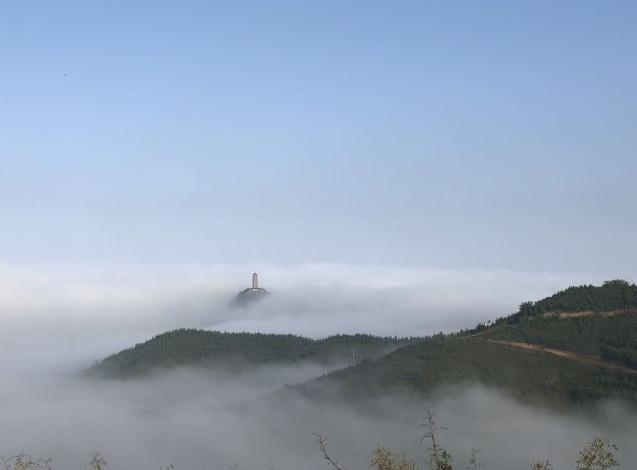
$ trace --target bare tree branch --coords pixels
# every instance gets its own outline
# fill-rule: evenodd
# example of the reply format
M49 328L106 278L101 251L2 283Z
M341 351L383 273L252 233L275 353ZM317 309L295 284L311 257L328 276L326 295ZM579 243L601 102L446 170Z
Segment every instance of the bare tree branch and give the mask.
M334 459L330 456L327 450L326 445L326 441L324 437L320 434L315 431L313 433L315 440L318 444L321 450L326 461L336 470L347 470L343 467Z

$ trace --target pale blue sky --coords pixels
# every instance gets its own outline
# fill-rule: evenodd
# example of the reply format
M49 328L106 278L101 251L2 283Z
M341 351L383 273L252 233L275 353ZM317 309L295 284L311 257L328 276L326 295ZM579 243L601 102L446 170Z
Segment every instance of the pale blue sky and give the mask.
M627 273L637 266L637 2L631 1L308 1L18 1L0 2L0 262L278 263L331 262L466 268Z

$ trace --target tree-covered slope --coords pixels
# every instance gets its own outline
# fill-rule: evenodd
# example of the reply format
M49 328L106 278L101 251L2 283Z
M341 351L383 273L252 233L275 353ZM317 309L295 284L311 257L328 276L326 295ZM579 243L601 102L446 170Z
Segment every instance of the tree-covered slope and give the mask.
M602 286L588 285L584 286L570 287L551 296L535 302L526 302L522 303L518 312L508 318L512 322L523 316L532 316L553 313L576 312L609 312L630 309L637 309L637 286L622 280L606 281Z
M95 375L125 378L143 375L155 369L181 366L202 367L229 367L240 370L265 364L328 363L352 365L352 351L356 352L356 366L346 367L299 387L305 393L321 395L336 389L353 398L376 395L392 390L408 390L418 393L433 393L445 387L468 383L479 383L505 390L524 401L550 404L583 403L616 396L637 402L637 312L633 296L637 287L622 281L611 281L599 287L585 286L570 288L545 299L524 304L515 314L497 321L495 325L449 335L412 339L382 338L366 335L342 335L316 340L296 336L247 333L228 333L184 329L165 333L107 358L88 371Z
M391 337L379 337L368 335L338 335L319 340L315 340L293 335L246 333L234 333L189 329L180 329L158 335L147 341L108 357L88 370L89 374L98 376L122 378L128 378L147 374L155 369L168 369L181 366L196 367L243 369L268 364L290 364L305 361L324 364L334 363L351 362L353 354L360 359L375 357L404 344L410 340Z
M434 393L438 390L467 383L478 383L504 390L523 401L554 405L589 403L604 398L621 398L637 403L637 310L632 308L631 296L636 286L614 280L599 287L572 288L535 303L547 312L556 312L556 305L561 305L561 311L570 312L578 304L581 312L590 312L585 315L567 316L517 313L499 321L495 325L452 335L437 335L400 348L384 356L333 373L298 387L303 393L325 395L335 391L351 398L378 395L389 391L404 390L424 394ZM587 302L577 303L579 298L588 298Z
M536 344L548 348L569 351L582 355L598 357L606 361L629 367L637 368L637 309L615 312L611 315L606 315L602 313L577 317L529 316L522 317L515 323L503 322L487 330L481 335L483 339L511 341Z
M469 384L481 384L500 389L526 402L554 405L590 402L598 399L615 397L635 401L637 397L637 371L630 373L608 367L593 365L539 351L530 351L478 338L442 338L426 340L399 349L377 359L366 361L359 365L337 371L300 387L304 393L321 396L335 391L351 399L380 395L391 391L408 391L423 394L431 394L447 387Z

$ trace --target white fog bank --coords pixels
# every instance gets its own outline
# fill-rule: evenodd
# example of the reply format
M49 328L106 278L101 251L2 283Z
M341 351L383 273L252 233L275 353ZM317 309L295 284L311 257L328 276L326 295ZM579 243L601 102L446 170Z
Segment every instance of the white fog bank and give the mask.
M374 413L355 411L347 403L322 405L299 398L275 405L261 398L287 384L301 382L326 372L322 367L264 368L237 376L180 370L145 381L109 382L78 379L77 372L98 359L164 331L184 327L302 334L313 337L352 332L415 336L470 327L483 320L510 313L524 300L537 299L573 284L602 282L605 278L578 274L523 273L471 270L463 271L318 264L293 267L261 266L171 266L1 265L0 273L0 454L23 452L53 459L56 470L82 469L92 451L101 450L109 460L109 469L156 469L171 462L182 470L224 469L238 461L243 469L326 469L312 437L313 429L328 436L333 453L351 469L366 467L373 446L383 443L420 461L423 450L418 444L419 418L429 406L451 430L443 437L460 469L472 446L483 449L484 468L507 470L526 469L531 457L552 458L559 468L567 468L586 439L603 432L619 444L624 468L637 467L637 452L631 444L637 424L636 415L619 404L608 404L593 417L580 415L565 416L523 407L494 391L477 386L431 402L389 396L377 404ZM262 284L273 294L249 309L231 309L228 304L237 291L247 286L252 270L260 272Z
M33 455L51 457L56 469L81 469L93 451L102 451L113 469L155 470L170 463L183 470L224 469L238 462L243 469L318 470L327 468L313 439L313 431L318 431L329 439L330 452L349 468L366 468L374 446L384 444L422 463L425 449L420 443L420 418L427 407L436 412L438 422L450 429L441 433L442 442L451 452L457 467L463 469L472 446L482 449L481 458L485 468L496 470L526 470L532 457L550 458L558 468L571 468L579 448L595 435L603 434L619 445L623 468L636 468L637 452L633 445L637 414L620 404L607 404L592 416L559 414L555 412L524 407L495 391L478 386L450 392L442 399L424 400L401 396L389 396L375 402L370 410L346 403L318 403L287 395L285 401L265 400L264 396L284 384L301 381L323 372L320 368L265 368L238 376L203 374L182 370L144 381L111 382L82 380L41 375L37 377L22 376L3 381L0 393L1 439L2 453L28 452Z
M415 336L472 327L478 322L513 312L522 301L541 298L573 284L600 283L610 276L590 275L579 273L520 273L508 271L462 270L445 270L421 268L312 264L296 266L156 265L26 265L0 264L0 346L10 352L18 351L33 355L43 348L47 350L47 360L68 359L90 361L166 330L183 327L301 334L312 337L359 332L386 335ZM260 273L262 285L273 293L262 302L248 309L230 309L229 302L238 290L248 286L253 269Z

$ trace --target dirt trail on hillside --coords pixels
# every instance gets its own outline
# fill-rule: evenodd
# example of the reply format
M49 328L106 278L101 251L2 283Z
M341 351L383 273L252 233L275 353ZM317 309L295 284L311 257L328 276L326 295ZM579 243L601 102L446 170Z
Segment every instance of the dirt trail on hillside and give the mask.
M625 373L637 374L637 370L631 368L602 361L601 359L595 356L591 356L581 355L568 351L559 350L545 347L536 344L520 342L496 340L486 340L487 342L505 345L527 350L532 350L539 351L562 357L582 363L605 367L621 371Z
M635 312L631 309L620 309L618 310L606 311L602 312L590 311L560 312L546 312L542 314L543 317L552 318L550 317L565 318L574 318L597 315L598 316L610 317Z

